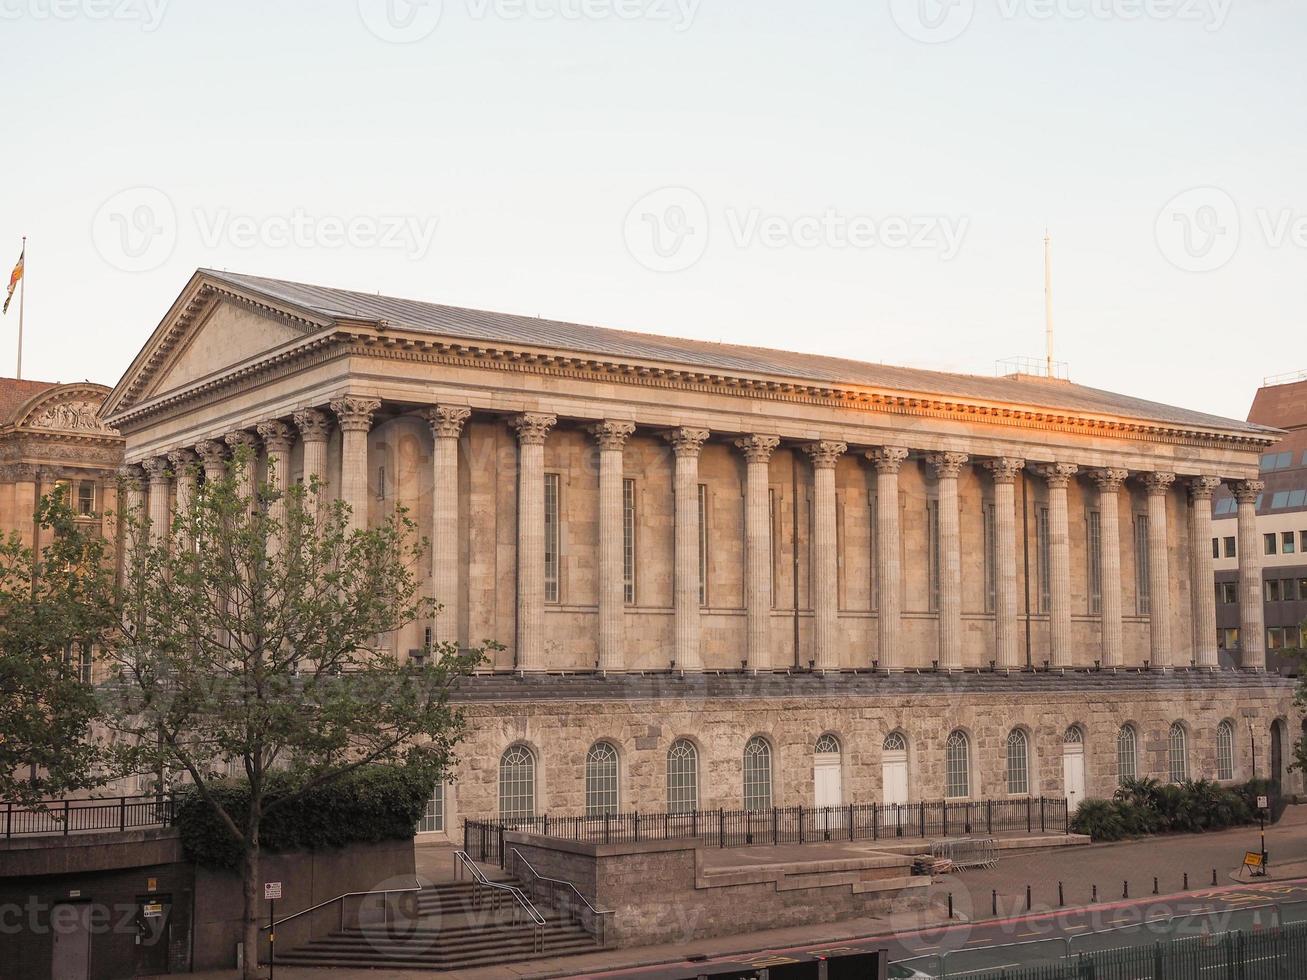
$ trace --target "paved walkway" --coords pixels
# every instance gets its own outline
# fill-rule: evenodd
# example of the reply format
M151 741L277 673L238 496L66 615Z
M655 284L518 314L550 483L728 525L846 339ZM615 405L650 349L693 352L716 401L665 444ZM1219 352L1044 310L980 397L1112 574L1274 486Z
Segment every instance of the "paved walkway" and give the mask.
M678 944L600 951L584 955L442 973L381 969L367 972L367 980L541 980L545 978L590 976L643 965L680 962L691 953L715 956L907 932L943 924L948 894L953 892L956 914L975 920L989 918L991 889L1000 892L999 916L1024 912L1025 884L1032 885L1032 908L1037 911L1055 907L1057 881L1063 881L1067 907L1089 905L1092 884L1099 883L1099 902L1120 901L1123 881L1129 880L1131 899L1151 894L1153 875L1159 878L1159 894L1181 893L1184 871L1189 870L1191 890L1210 888L1213 867L1222 886L1238 880L1236 873L1245 850L1259 849L1259 834L1255 827L1209 834L1157 838L1135 842L1004 853L997 868L941 877L930 887L931 906L924 910L894 910L887 916L765 931ZM1272 881L1307 876L1307 808L1291 806L1280 824L1266 831ZM359 976L357 971L278 966L275 975L283 980L348 980ZM431 875L452 868L452 845L419 845L419 872ZM235 975L230 971L177 976L225 978ZM807 855L827 845L806 848Z

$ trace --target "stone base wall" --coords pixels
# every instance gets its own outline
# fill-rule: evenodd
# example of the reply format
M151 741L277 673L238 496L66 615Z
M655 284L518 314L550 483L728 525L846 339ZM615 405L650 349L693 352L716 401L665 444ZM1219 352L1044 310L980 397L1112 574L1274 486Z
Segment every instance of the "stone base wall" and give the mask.
M852 861L770 866L710 875L702 870L695 846L676 840L601 845L567 842L519 834L507 834L506 849L516 848L539 874L572 882L599 909L612 911L606 938L610 946L634 946L670 942L683 943L715 936L882 914L925 906L927 878L909 878L911 858L905 855L872 856Z
M897 677L864 675L684 678L485 677L468 686L463 695L470 733L460 748L456 782L446 789L446 825L456 838L463 819L498 815L498 760L514 743L528 746L536 759L535 811L558 814L585 812L586 753L596 741L608 741L619 753L619 809L655 812L667 809L667 753L675 739L689 739L699 751L698 803L701 809L742 807L742 755L747 739L759 734L771 745L774 806L814 804L814 745L824 732L840 740L843 802L882 802L883 741L892 732L902 733L908 745L909 800L938 800L945 796L945 742L953 729L965 731L970 743L970 799L1008 799L1007 737L1018 726L1029 736L1029 796L1064 797L1064 735L1073 724L1084 733L1085 796L1109 796L1118 782L1117 733L1127 723L1137 732L1136 774L1169 780L1169 730L1176 721L1186 730L1189 777L1217 778L1217 725L1229 720L1234 730L1234 779L1241 782L1254 775L1250 727L1256 742L1257 776L1269 775L1272 724L1281 726L1283 778L1288 792L1301 788L1301 774L1286 772L1302 725L1291 682L1266 674L1182 672L1167 675L1129 674L912 675Z

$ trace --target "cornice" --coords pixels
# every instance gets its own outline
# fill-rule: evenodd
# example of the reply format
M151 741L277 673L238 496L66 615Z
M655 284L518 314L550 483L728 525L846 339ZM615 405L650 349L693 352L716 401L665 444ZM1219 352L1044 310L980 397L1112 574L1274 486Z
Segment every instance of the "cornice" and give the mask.
M765 399L781 403L816 405L892 416L926 418L1010 428L1155 443L1255 451L1278 441L1278 436L1199 429L1167 423L922 394L682 368L657 363L557 353L518 346L478 344L469 341L402 332L391 327L382 332L350 326L322 333L259 361L243 365L146 404L116 411L109 421L121 428L208 403L224 392L263 383L303 367L341 357L354 356L532 374L546 377Z

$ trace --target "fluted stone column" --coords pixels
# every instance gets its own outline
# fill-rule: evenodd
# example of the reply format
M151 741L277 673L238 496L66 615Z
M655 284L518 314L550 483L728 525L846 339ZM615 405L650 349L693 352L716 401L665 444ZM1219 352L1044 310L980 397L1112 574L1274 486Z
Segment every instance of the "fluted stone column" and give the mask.
M1048 523L1049 543L1050 661L1053 667L1068 667L1072 663L1070 547L1067 491L1070 479L1078 472L1078 467L1072 464L1058 463L1040 467L1038 471L1047 481L1049 492Z
M148 515L150 523L149 540L152 545L159 545L167 540L169 528L169 513L170 473L169 464L165 455L144 460L141 464L149 479L149 494Z
M811 559L814 620L814 665L817 670L838 670L840 666L840 651L838 621L838 562L835 469L838 460L848 449L844 442L820 441L803 447L811 461L814 473L814 491Z
M135 545L143 543L134 533L133 525L139 528L139 523L147 516L144 511L145 503L143 488L145 473L139 464L126 464L118 468L117 474L120 485L119 497L122 502L121 512L128 520L119 519L119 524L123 529L123 538L124 572L135 556Z
M941 670L959 670L962 666L961 546L958 483L961 468L970 458L964 453L949 452L932 454L928 458L938 484L939 590L938 615L938 665Z
M1170 669L1173 661L1171 630L1170 582L1168 541L1167 494L1175 479L1172 473L1154 472L1143 474L1142 479L1147 489L1148 541L1148 562L1150 593L1149 603L1150 623L1150 649L1151 665L1158 669Z
M1119 514L1118 494L1128 474L1125 469L1099 469L1092 471L1091 476L1099 490L1100 536L1101 565L1100 588L1102 663L1103 667L1117 667L1123 665L1123 633Z
M994 483L995 517L996 627L996 668L1015 668L1020 666L1018 625L1017 544L1015 513L1015 478L1025 465L1022 459L1002 457L986 461L984 465L992 475Z
M1190 479L1188 487L1191 504L1190 518L1191 532L1191 580L1194 657L1198 668L1215 668L1219 665L1216 621L1214 567L1211 547L1212 529L1212 496L1222 481L1216 477L1205 476Z
M174 504L175 512L185 521L190 511L196 490L198 457L192 450L183 448L168 453L168 460L176 482L176 491ZM184 540L189 551L193 544L190 533L184 533Z
M866 451L866 456L874 463L877 473L877 605L878 652L879 668L889 671L901 671L904 667L900 644L902 593L902 574L898 474L903 461L907 459L909 452L905 447L885 446Z
M433 433L433 527L431 588L433 597L442 606L435 612L434 637L436 643L457 642L457 603L460 592L458 549L458 471L459 439L464 426L471 413L469 408L438 406L423 413Z
M623 563L623 500L624 448L635 427L630 421L606 420L589 428L599 447L598 528L598 668L602 671L620 671L625 669L624 647L625 643L624 627L625 609Z
M1265 490L1265 482L1257 480L1246 480L1235 484L1232 488L1237 503L1240 622L1240 666L1245 669L1264 669L1266 665L1265 634L1263 599L1261 537L1256 524L1256 499Z
M330 408L336 416L342 434L341 447L341 476L340 499L348 506L350 513L348 526L350 530L366 529L368 525L367 479L368 471L368 456L367 439L374 413L381 407L381 400L359 396L344 396L330 402Z
M194 450L199 458L205 477L206 484L214 484L224 479L226 474L226 461L227 449L225 443L218 440L205 440L195 445Z
M519 672L546 670L543 632L545 551L544 502L544 442L557 421L556 416L527 413L511 418L510 425L516 430L519 442L517 604L517 642L516 661Z
M254 435L245 431L234 431L224 436L224 441L230 449L235 483L235 491L239 499L246 501L247 509L252 513L257 505L255 471L258 449L258 441Z
M285 495L288 479L291 452L294 441L294 430L287 424L278 420L270 420L257 424L256 430L260 439L263 443L266 455L266 482L269 492L268 515L284 532L287 515L287 503Z
M707 429L679 428L664 434L672 447L675 459L674 487L675 501L674 580L675 668L681 671L698 671L702 669L700 647L698 476L698 460L701 449L709 434Z
M772 536L769 491L769 462L780 441L774 436L755 434L736 440L735 445L744 454L746 461L745 541L746 546L745 595L747 622L747 665L750 670L767 670L771 668L770 625L772 601Z
M327 414L317 409L306 409L293 413L293 421L299 433L303 449L303 481L306 487L310 486L314 479L320 482L326 482L327 460L327 445L330 434L331 423Z

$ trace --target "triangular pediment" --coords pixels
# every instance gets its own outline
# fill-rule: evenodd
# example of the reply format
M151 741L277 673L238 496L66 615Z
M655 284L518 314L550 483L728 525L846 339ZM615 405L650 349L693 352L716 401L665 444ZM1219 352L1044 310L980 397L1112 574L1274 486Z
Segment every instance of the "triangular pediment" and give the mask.
M330 325L331 321L320 314L273 302L252 291L246 293L200 270L193 278L107 399L102 413L108 418L127 409L188 388L263 359Z

